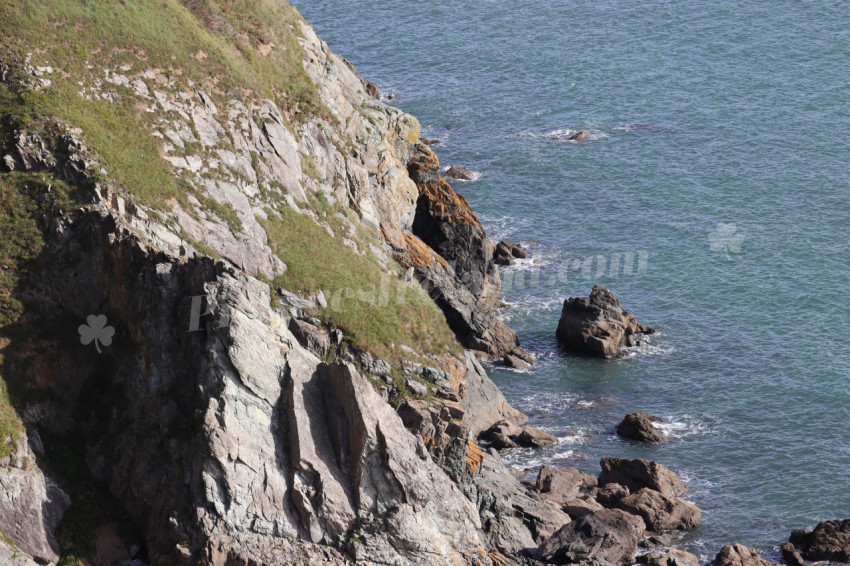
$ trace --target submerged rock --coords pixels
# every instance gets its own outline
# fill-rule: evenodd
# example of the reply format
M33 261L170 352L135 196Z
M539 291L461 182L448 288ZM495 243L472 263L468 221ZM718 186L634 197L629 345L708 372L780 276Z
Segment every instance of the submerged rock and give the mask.
M619 510L604 510L590 513L564 526L538 548L538 558L551 564L571 564L594 558L601 559L616 565L626 566L632 563L637 548L637 544L643 534L645 525L642 519Z
M716 556L713 562L714 566L778 566L776 563L763 559L754 548L749 548L739 544L725 545Z
M575 354L607 358L619 357L622 347L635 346L635 336L641 334L650 334L656 332L652 328L638 323L633 315L622 308L614 294L600 285L595 285L588 297L573 297L565 300L556 334L559 341L567 350Z
M637 412L626 415L624 419L617 427L617 433L623 437L643 442L651 442L656 443L664 441L664 436L651 424L655 422L663 422L662 418L643 412Z
M676 474L658 463L642 459L602 458L600 463L602 470L598 479L600 487L610 484L621 484L634 492L646 487L659 492L669 497L677 497L684 494L687 490L687 486L682 482Z
M836 562L850 563L850 519L826 521L819 523L812 532L800 531L793 531L790 542L800 547L804 558L811 561L819 561L826 560Z

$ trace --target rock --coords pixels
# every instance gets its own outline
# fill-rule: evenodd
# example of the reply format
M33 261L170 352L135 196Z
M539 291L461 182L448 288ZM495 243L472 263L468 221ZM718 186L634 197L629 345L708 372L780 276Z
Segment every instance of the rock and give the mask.
M692 529L699 525L701 518L701 512L696 506L678 497L674 498L666 496L654 490L644 488L620 500L617 505L620 509L643 518L648 530L657 532L671 530L687 530Z
M616 508L621 500L631 494L630 493L629 488L615 483L610 483L597 489L595 493L596 501L603 506L609 508Z
M568 514L571 518L575 519L597 511L603 510L605 508L595 500L589 496L586 495L579 498L567 500L561 504L561 509Z
M561 528L540 546L537 553L539 559L551 564L570 564L593 558L602 559L616 565L626 566L632 563L637 547L637 543L642 536L645 526L642 519L619 510L602 510L581 517Z
M675 549L670 549L665 552L654 551L637 557L638 563L650 566L700 566L698 557L690 553Z
M637 334L650 334L656 332L652 328L639 324L633 316L622 308L614 295L602 286L596 284L588 297L573 297L565 300L556 334L560 343L571 353L604 358L613 358L619 356L623 347L635 345L634 339Z
M377 84L373 82L367 81L364 84L364 89L365 87L366 94L377 100L381 99L380 93Z
M550 501L562 506L567 502L576 500L597 486L597 479L572 467L562 468L557 468L543 465L540 469L535 484L535 488L543 499Z
M288 326L289 329L301 345L318 356L323 357L329 355L331 344L329 333L325 329L292 317Z
M664 437L651 423L664 421L660 418L644 412L635 412L627 415L617 427L617 433L623 437L643 442L664 442Z
M806 563L801 554L794 545L792 542L785 542L780 547L783 558L788 566L806 566Z
M749 548L739 544L725 545L716 556L713 562L714 566L778 566L777 564L762 558L754 548Z
M655 533L643 539L638 545L644 548L650 548L664 546L669 546L673 543L670 535Z
M414 379L406 379L405 382L409 390L414 394L418 396L426 396L428 392L427 386L418 381Z
M793 531L790 542L800 547L804 558L810 561L826 561L850 563L850 519L843 520L832 520L819 523L810 534L803 531Z
M423 143L429 146L437 145L441 144L441 140L435 138L431 138L423 137L419 139Z
M646 487L659 492L669 497L677 497L683 495L687 490L687 486L679 479L677 475L660 464L643 459L636 459L632 460L616 458L602 458L600 463L602 470L599 476L599 486L615 483L628 487L630 491L634 492Z
M503 364L507 367L518 370L523 371L530 369L531 365L522 359L512 354L506 354L503 359Z
M485 430L502 421L513 424L524 424L528 421L528 417L511 406L505 399L502 393L489 377L477 357L473 353L469 352L464 355L465 367L467 372L466 385L466 395L461 399L465 412L465 422L470 425L472 434L477 437Z
M466 168L459 166L450 166L444 174L444 177L449 180L459 180L470 181L474 180L474 173L470 170Z
M521 245L502 240L496 245L494 253L494 263L501 265L514 265L514 258L523 259L528 257L527 251Z
M567 139L570 141L582 141L587 139L591 134L588 130L580 130L570 135Z
M518 445L538 448L557 443L557 438L542 431L534 427L526 426L519 435L514 438Z

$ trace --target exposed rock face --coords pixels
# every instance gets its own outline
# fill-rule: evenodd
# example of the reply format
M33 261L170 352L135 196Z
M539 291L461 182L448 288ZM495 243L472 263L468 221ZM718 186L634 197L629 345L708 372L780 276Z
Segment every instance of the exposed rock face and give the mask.
M619 510L603 510L588 514L563 527L541 545L538 551L538 557L545 562L555 564L571 564L594 558L601 559L622 566L626 566L632 563L637 547L637 543L642 536L645 526L642 519Z
M804 558L811 561L820 561L825 560L837 562L850 563L850 519L820 522L810 534L804 531L794 531L790 539L791 543L800 546Z
M714 566L777 566L776 563L763 559L755 549L746 547L740 544L725 545L714 559Z
M21 550L33 558L44 563L58 561L60 549L53 533L71 502L69 497L48 477L39 469L26 439L22 439L11 456L0 462L0 530L12 539Z
M669 497L677 497L683 495L687 490L687 486L679 479L677 475L660 464L643 459L630 460L617 458L602 458L600 463L602 470L598 479L600 486L615 483L628 487L630 491L634 492L646 487L659 492Z
M290 331L302 346L318 356L326 356L330 352L331 344L330 338L328 332L324 329L317 326L293 317L290 321L288 327Z
M529 418L521 412L513 408L505 399L502 393L487 375L485 370L474 354L468 353L464 356L467 370L466 394L461 401L465 410L465 422L470 426L472 437L477 437L483 431L502 421L516 425L525 424Z
M699 525L701 518L701 512L696 506L678 497L668 497L654 490L644 488L622 499L617 503L618 507L628 512L642 517L648 529L657 532L669 530L687 530L692 529Z
M592 290L589 297L573 297L565 300L556 334L559 341L567 350L575 354L606 358L613 358L619 356L622 348L636 345L635 336L641 334L650 334L656 332L652 328L639 324L631 314L623 309L614 294L597 284Z
M496 246L494 254L494 264L509 266L514 264L516 259L523 259L528 257L528 253L521 245L503 240L499 242Z
M664 441L664 436L651 424L655 422L664 422L661 418L647 413L639 412L627 414L624 419L617 427L617 433L623 437L643 442L651 442L655 443Z

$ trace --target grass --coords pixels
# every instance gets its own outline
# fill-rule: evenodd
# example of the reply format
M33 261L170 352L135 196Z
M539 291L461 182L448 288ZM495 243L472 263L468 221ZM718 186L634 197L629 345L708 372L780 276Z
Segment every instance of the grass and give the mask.
M284 206L279 216L268 209L269 220L258 218L268 235L273 250L288 266L286 273L276 278L272 287L283 287L296 292L310 293L322 290L328 301L328 307L315 313L318 318L341 329L354 346L395 364L409 356L400 350L401 343L423 352L442 353L449 351L457 354L460 350L443 314L424 291L407 287L395 273L386 273L372 260L359 254L341 241L341 233L334 238L311 218Z

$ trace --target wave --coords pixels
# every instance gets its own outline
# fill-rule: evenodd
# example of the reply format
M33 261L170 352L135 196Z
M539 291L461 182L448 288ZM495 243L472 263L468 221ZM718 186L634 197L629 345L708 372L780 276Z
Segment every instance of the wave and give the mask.
M678 416L663 416L664 422L660 423L652 423L653 427L657 429L667 438L673 438L679 440L699 435L703 435L710 431L709 426L696 415L685 414Z
M579 143L582 141L595 141L608 138L608 134L598 130L586 130L578 129L564 128L550 131L544 134L544 137L555 141L572 143L574 144ZM588 131L588 136L581 140L574 140L569 138L582 131Z

